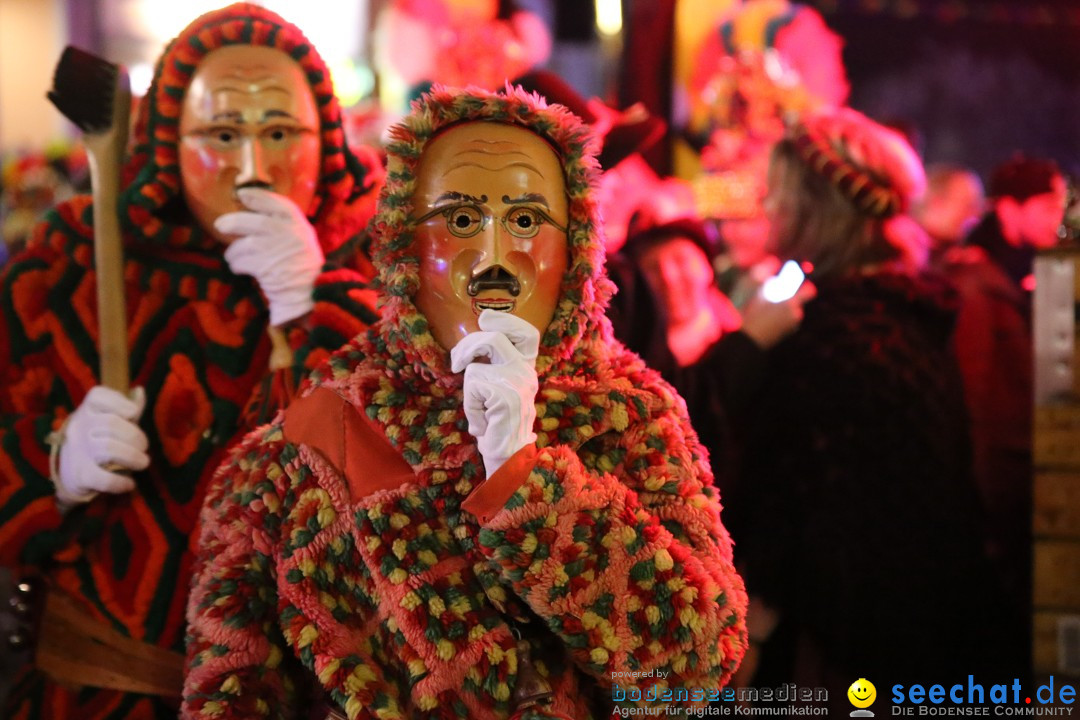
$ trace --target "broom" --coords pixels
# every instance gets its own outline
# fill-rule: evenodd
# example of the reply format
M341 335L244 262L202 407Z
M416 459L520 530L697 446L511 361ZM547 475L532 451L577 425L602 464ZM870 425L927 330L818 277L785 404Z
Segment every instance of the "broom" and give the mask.
M130 389L124 290L122 239L118 216L120 173L127 140L131 98L128 76L123 68L69 45L64 51L54 73L53 87L46 97L83 132L91 172L99 333L100 383L125 394ZM183 678L183 656L127 637L91 617L61 593L51 589L47 592L35 655L36 668L67 685L96 687L172 697L180 695Z
M93 200L94 248L97 288L100 366L100 383L126 394L129 388L128 350L124 290L122 242L117 210L121 168L127 140L131 98L128 76L124 68L69 45L64 51L55 70L52 89L46 95L60 112L83 131L90 168Z

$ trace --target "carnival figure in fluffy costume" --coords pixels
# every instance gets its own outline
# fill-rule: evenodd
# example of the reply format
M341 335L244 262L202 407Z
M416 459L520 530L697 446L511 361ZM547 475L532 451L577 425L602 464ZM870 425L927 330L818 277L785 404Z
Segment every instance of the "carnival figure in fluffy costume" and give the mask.
M11 261L0 282L0 544L3 564L35 570L51 589L38 643L36 667L23 674L3 715L12 718L175 718L182 684L183 611L192 563L189 544L209 478L233 440L259 424L258 415L276 407L291 375L312 367L376 319L352 240L371 217L383 172L377 164L365 164L344 145L340 113L323 60L296 27L256 5L239 4L202 16L167 46L140 112L119 209L124 236L127 333L134 391L129 397L99 384L91 198L79 197L58 206L37 229L26 251ZM271 325L285 338L271 373Z
M249 436L218 474L202 516L200 565L189 602L189 636L184 718L291 717L302 678L316 679L328 704L352 718L598 717L612 713L612 701L658 697L662 707L725 684L743 655L745 599L704 452L687 420L684 403L659 376L614 340L603 311L610 294L592 186L596 171L594 140L576 117L514 87L501 94L438 87L420 99L396 132L376 223L375 258L383 294L382 319L317 370L310 390L271 425Z

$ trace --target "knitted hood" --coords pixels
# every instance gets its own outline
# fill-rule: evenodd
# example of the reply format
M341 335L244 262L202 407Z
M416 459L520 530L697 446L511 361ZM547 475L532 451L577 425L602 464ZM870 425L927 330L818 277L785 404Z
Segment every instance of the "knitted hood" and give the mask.
M134 149L124 168L125 190L120 199L120 215L126 230L134 239L178 246L217 247L218 243L194 224L187 215L181 189L178 154L179 124L184 94L200 61L215 49L236 44L263 46L281 50L299 63L312 90L319 114L322 146L320 180L309 218L316 227L324 252L330 253L362 229L373 210L374 190L383 174L373 153L359 159L347 147L342 126L341 109L334 94L329 71L319 54L299 29L272 12L254 4L238 3L206 14L192 22L168 46L157 63L151 88L139 107L134 133Z
M418 167L425 145L440 131L455 124L472 121L490 121L516 125L532 131L551 144L562 162L568 200L568 248L570 256L553 319L542 336L537 368L540 375L570 373L583 364L595 342L611 343L611 329L604 312L613 289L603 270L604 253L594 186L598 173L596 154L600 145L589 128L562 105L549 104L541 97L509 84L503 92L495 93L473 87L462 89L437 86L412 104L412 112L392 130L392 141L388 148L388 173L374 225L374 261L379 273L378 282L383 295L382 320L377 328L380 338L399 366L412 366L418 373L443 385L456 383L449 369L449 354L430 334L427 320L412 301L419 287L419 258L414 245L415 220L412 205Z

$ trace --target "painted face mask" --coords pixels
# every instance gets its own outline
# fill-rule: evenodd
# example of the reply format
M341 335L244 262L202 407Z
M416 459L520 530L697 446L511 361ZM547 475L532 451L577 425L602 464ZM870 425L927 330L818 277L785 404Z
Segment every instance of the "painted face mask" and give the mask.
M484 308L514 313L544 332L553 317L568 260L567 237L568 204L561 163L552 148L536 134L517 126L477 121L451 128L431 141L422 153L414 196L415 242L420 258L420 287L413 301L428 319L432 335L447 350L468 333L478 330L477 317Z
M185 95L180 124L181 141L179 159L184 197L199 226L220 240L227 241L214 230L213 223L222 214L245 209L235 196L235 189L246 186L260 186L291 198L303 211L308 212L319 181L320 157L319 119L313 95L298 64L282 52L266 47L238 45L220 48L210 53L199 65Z

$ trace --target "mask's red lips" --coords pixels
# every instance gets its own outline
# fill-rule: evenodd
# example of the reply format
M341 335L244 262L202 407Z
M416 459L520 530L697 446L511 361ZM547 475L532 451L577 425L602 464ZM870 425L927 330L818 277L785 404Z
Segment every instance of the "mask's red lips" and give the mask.
M507 312L512 312L516 305L516 301L512 299L496 298L485 298L481 299L473 299L472 304L474 313L478 315L485 309Z

